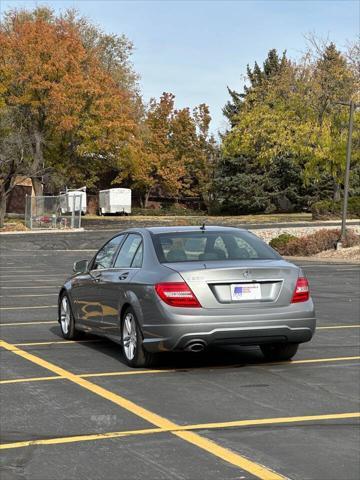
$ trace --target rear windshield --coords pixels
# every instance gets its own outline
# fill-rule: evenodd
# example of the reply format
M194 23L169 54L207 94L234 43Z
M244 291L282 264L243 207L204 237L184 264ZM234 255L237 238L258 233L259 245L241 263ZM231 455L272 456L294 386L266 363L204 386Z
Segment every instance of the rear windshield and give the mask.
M211 231L197 232L179 232L155 234L152 235L155 248L160 263L211 261L238 260L245 260L249 259L256 260L278 259L281 258L276 252L255 236L248 232L238 231L221 232Z

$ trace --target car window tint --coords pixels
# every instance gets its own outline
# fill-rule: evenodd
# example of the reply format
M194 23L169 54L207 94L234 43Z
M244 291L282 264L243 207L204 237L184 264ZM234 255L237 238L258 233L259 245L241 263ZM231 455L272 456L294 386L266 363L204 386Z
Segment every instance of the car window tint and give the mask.
M132 268L140 268L142 267L143 255L143 243L141 242L133 258L131 265Z
M258 254L254 248L246 241L242 238L238 237L234 237L237 245L237 249L236 253L238 257L243 258L258 258Z
M281 257L269 247L260 239L248 232L244 231L224 231L222 232L207 231L203 232L180 232L156 234L152 236L156 252L160 262L169 262L214 261L238 260L251 259L277 259Z
M206 244L206 238L198 237L196 238L189 238L185 240L184 247L186 254L186 255L189 260L194 259L194 260L198 259L199 255L204 252L204 251Z
M129 234L122 246L116 259L114 268L130 267L133 259L141 242L141 237L136 234Z
M225 259L229 257L229 254L225 243L223 238L220 236L218 236L215 241L214 244L213 249L215 253L218 257L222 257L222 259Z
M124 235L119 235L111 240L100 249L95 258L92 268L93 270L98 269L103 269L110 268L112 264L113 259L118 247L124 239Z

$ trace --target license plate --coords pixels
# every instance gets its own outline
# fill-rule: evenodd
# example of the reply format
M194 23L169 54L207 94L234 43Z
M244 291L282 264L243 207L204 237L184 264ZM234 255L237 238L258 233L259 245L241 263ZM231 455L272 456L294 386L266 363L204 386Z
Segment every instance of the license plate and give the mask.
M254 300L261 299L261 289L259 283L247 283L243 284L231 284L231 299L237 301L250 300Z

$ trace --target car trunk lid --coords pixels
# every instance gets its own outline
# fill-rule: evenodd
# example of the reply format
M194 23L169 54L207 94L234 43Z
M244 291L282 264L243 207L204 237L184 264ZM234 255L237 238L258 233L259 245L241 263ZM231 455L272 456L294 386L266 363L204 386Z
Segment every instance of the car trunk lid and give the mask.
M221 308L226 309L260 307L276 307L288 305L291 301L299 271L298 267L294 266L283 260L254 260L250 262L246 261L236 261L218 262L193 262L167 263L166 266L178 272L193 291L203 308Z

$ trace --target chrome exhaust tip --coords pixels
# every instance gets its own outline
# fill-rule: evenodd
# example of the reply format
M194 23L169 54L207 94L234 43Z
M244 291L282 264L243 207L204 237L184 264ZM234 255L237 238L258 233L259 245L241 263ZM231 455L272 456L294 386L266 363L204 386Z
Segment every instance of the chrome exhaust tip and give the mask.
M205 342L197 340L196 340L189 342L189 343L185 348L186 351L196 353L203 352L206 347L206 346Z

